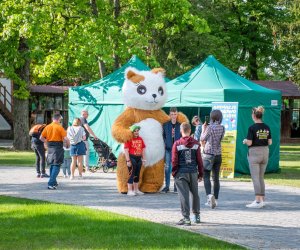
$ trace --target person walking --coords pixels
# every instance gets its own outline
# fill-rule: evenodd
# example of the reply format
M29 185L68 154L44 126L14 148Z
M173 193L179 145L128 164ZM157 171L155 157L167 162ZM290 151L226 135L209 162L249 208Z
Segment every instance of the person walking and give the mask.
M200 118L198 116L194 116L192 119L192 125L196 126L195 127L194 139L198 141L200 141L200 137L202 132L202 124Z
M69 140L71 145L70 148L70 156L72 157L71 168L71 173L70 180L74 179L74 175L76 166L78 163L79 178L82 178L83 166L83 157L86 153L86 147L84 141L86 138L86 134L81 124L80 118L75 118L73 121L72 126L68 127L67 132L67 136Z
M166 149L165 156L165 187L160 191L166 193L170 191L169 186L170 188L170 183L172 168L172 149L173 145L176 140L180 139L181 136L180 131L180 124L177 120L178 114L177 108L176 107L172 107L171 109L170 107L170 113L169 113L171 120L163 125L163 137L165 144L165 151ZM177 193L177 189L175 183L174 184L174 193Z
M46 126L46 124L35 124L30 130L29 134L32 138L31 139L31 146L35 153L36 157L36 163L35 161L36 169L36 174L38 178L47 178L50 176L46 173L45 166L45 151L44 142L40 140L40 137L42 132Z
M86 135L86 139L84 141L86 149L86 153L83 157L84 164L86 172L90 170L89 165L89 158L90 152L88 139L91 134L95 139L99 139L95 134L89 125L87 120L89 115L88 111L86 110L82 110L81 113L80 122L81 120L81 125L84 129Z
M130 130L133 134L133 138L129 141L124 144L124 151L129 172L130 178L129 176L128 183L128 190L127 195L130 196L140 195L144 194L143 192L139 191L138 187L139 181L140 172L142 164L146 162L145 157L145 145L143 140L139 135L140 126L134 125L130 126Z
M220 183L219 179L221 163L222 163L221 148L221 140L223 139L225 132L225 128L221 125L223 116L221 110L213 110L210 114L210 124L208 124L206 120L202 127L202 133L200 137L201 144L204 146L202 155L204 171L204 185L207 197L207 201L204 205L209 206L213 209L218 205L218 201L220 188ZM210 181L211 171L213 174L213 183L214 194L211 193L211 179Z
M254 188L255 196L255 200L251 203L245 206L251 208L261 208L265 206L265 191L264 174L268 163L269 155L269 147L272 143L271 131L268 125L263 122L262 119L264 112L264 107L260 106L252 109L252 119L255 123L249 127L247 137L243 140L243 144L248 145L248 159L251 176Z
M53 190L57 189L58 184L56 179L60 171L60 166L64 160L64 156L63 141L66 141L67 144L69 144L69 140L68 140L66 131L64 129L61 124L63 117L59 114L54 114L52 123L46 126L41 135L40 140L44 142L47 141L48 152L47 157L47 162L50 166L50 177L48 183L48 189Z
M191 192L192 198L192 211L194 215L194 223L200 223L200 200L198 192L198 182L202 181L203 173L203 165L200 150L200 143L190 136L191 131L191 127L189 123L183 122L180 126L180 130L182 137L174 143L172 150L172 174L175 179L181 205L181 210L183 217L177 224L180 225L191 225L190 216L190 209L189 196Z
M69 177L70 179L71 175L71 165L72 159L70 155L70 147L67 147L65 144L64 146L64 162L62 166L63 176L65 178Z

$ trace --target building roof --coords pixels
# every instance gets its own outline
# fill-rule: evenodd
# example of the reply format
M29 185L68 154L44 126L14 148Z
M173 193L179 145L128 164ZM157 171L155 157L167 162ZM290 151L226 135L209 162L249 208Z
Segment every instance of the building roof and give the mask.
M62 86L44 85L31 85L30 88L30 92L33 93L37 93L54 94L63 94L71 87L69 86Z
M278 90L282 92L282 96L283 98L296 99L300 99L300 90L298 86L294 83L291 81L253 81L256 83L264 87L275 90Z

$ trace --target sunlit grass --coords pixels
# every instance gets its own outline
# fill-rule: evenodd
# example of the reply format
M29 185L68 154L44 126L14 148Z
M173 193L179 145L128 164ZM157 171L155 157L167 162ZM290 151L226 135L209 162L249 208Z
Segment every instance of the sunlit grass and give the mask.
M33 166L35 161L35 155L33 151L16 151L8 149L0 148L0 166Z
M243 249L242 247L194 233L167 226L129 217L107 212L90 209L78 206L66 205L31 200L0 196L0 219L1 223L0 232L0 249Z
M300 187L300 145L284 145L280 147L280 172L276 173L265 174L265 180L267 184L282 185ZM251 177L248 175L244 175L234 179L240 181L251 181Z

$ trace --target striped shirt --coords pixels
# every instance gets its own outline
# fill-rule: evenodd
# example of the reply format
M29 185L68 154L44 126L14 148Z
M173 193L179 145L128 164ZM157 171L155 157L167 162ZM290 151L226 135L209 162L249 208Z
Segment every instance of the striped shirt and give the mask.
M222 140L224 136L225 130L224 126L221 125L215 122L210 125L208 125L205 131L202 130L202 133L200 139L201 141L205 141L204 153L206 154L217 155L221 155L221 140Z

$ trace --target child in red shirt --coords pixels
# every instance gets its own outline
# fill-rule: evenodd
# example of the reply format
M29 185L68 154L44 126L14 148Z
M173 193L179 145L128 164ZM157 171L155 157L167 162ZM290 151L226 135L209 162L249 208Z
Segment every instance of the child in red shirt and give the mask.
M124 148L126 160L128 168L130 174L130 178L128 180L128 190L127 195L132 196L134 196L138 194L143 194L142 192L138 190L139 176L141 168L143 162L145 162L145 145L143 140L140 136L139 138L139 133L140 127L136 125L134 125L130 127L130 129L133 133L133 139L132 139L124 144Z

